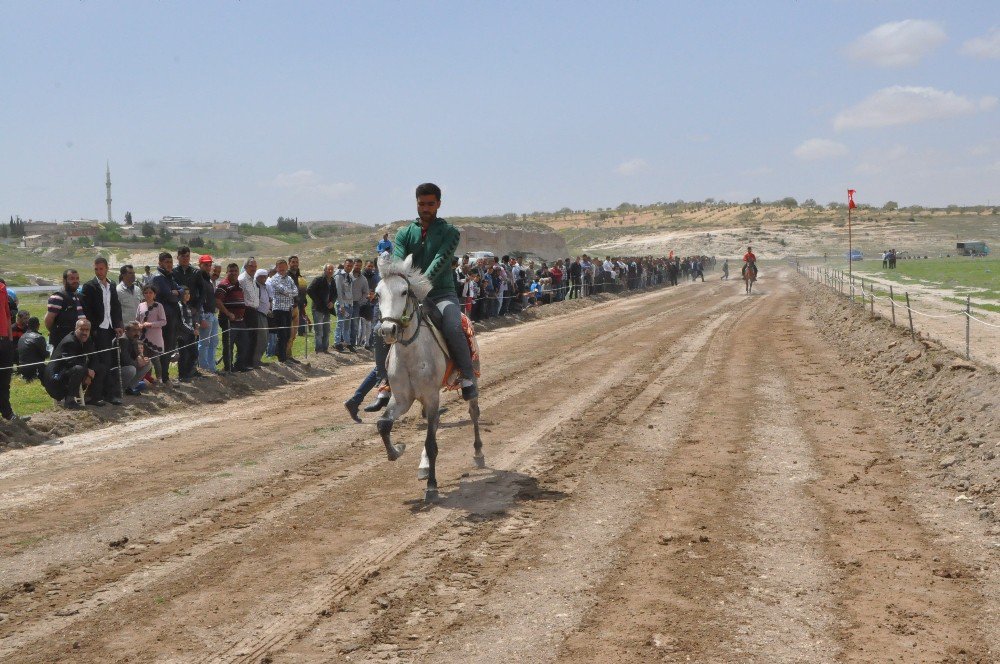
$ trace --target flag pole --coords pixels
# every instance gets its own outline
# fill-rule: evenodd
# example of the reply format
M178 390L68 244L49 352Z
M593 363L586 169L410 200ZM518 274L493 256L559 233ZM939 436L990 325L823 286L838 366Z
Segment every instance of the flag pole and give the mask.
M849 246L848 258L849 278L849 282L853 284L852 277L853 251L852 236L852 231L851 208L849 204L848 211L848 224Z
M852 217L851 213L854 206L853 195L855 191L848 189L848 232L849 242L848 261L849 283L853 284L852 276L853 270L853 253L852 230ZM852 299L853 297L853 289L852 291Z

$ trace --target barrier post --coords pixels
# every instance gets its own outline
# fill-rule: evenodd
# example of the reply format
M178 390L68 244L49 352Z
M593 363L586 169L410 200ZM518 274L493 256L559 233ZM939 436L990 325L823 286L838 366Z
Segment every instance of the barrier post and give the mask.
M310 323L306 323L305 327L304 342L305 348L304 353L304 357L305 361L308 361L309 336Z
M119 339L116 337L113 348L116 352L117 363L118 367L118 375L120 391L119 398L123 399L125 395L121 361L121 352L119 346Z
M874 305L874 299L875 295L873 282L870 286L870 311L871 317L875 318Z
M894 300L894 296L893 287L890 283L889 289L891 309L892 315L892 322L893 326L896 326L896 322Z
M905 294L906 304L909 320L909 325L911 333L911 340L915 340L915 333L913 325L912 310L910 305L910 301L909 296L907 291Z
M966 360L971 359L970 348L970 338L971 316L971 298L967 294L966 313Z

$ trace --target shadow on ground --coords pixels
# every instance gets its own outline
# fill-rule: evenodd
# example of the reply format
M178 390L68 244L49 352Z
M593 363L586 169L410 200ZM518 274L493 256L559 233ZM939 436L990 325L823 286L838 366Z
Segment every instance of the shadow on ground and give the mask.
M436 507L466 512L469 519L479 521L503 518L511 507L520 502L549 501L558 501L566 498L568 494L541 486L536 478L522 473L498 470L488 470L474 476L462 479L457 487L450 489L443 486L440 498L432 503L427 503L421 499L406 501L412 512L420 512Z

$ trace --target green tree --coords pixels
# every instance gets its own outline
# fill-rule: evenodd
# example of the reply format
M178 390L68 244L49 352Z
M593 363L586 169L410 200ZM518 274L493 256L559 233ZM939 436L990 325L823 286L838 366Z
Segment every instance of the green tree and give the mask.
M141 235L146 238L152 237L156 234L156 230L154 224L149 221L144 221L141 225Z
M779 204L785 207L794 208L798 207L798 201L793 197L788 197L782 198Z
M898 203L890 200L885 203L882 209L886 211L896 211L899 207Z

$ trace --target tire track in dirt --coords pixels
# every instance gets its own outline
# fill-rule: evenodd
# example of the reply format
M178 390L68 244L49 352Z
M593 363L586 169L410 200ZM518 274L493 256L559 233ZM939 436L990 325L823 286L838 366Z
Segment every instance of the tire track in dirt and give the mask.
M841 661L905 661L988 662L997 659L988 645L989 613L996 614L997 597L970 560L963 560L959 539L947 536L922 517L913 501L917 484L884 434L883 413L874 411L873 400L865 397L868 388L820 337L803 310L783 307L796 322L782 333L786 353L770 349L772 365L779 369L797 408L796 420L805 433L821 476L810 487L823 516L827 555L837 569L838 583L833 587L841 618L837 626L843 650Z
M841 654L834 627L837 606L830 590L836 575L822 548L821 513L806 487L818 477L810 444L799 427L786 383L764 362L757 372L743 379L752 381L756 402L747 425L746 476L733 497L746 508L739 517L740 545L738 553L742 563L729 580L733 585L748 584L724 600L732 631L722 647L728 657L757 662L832 662Z

